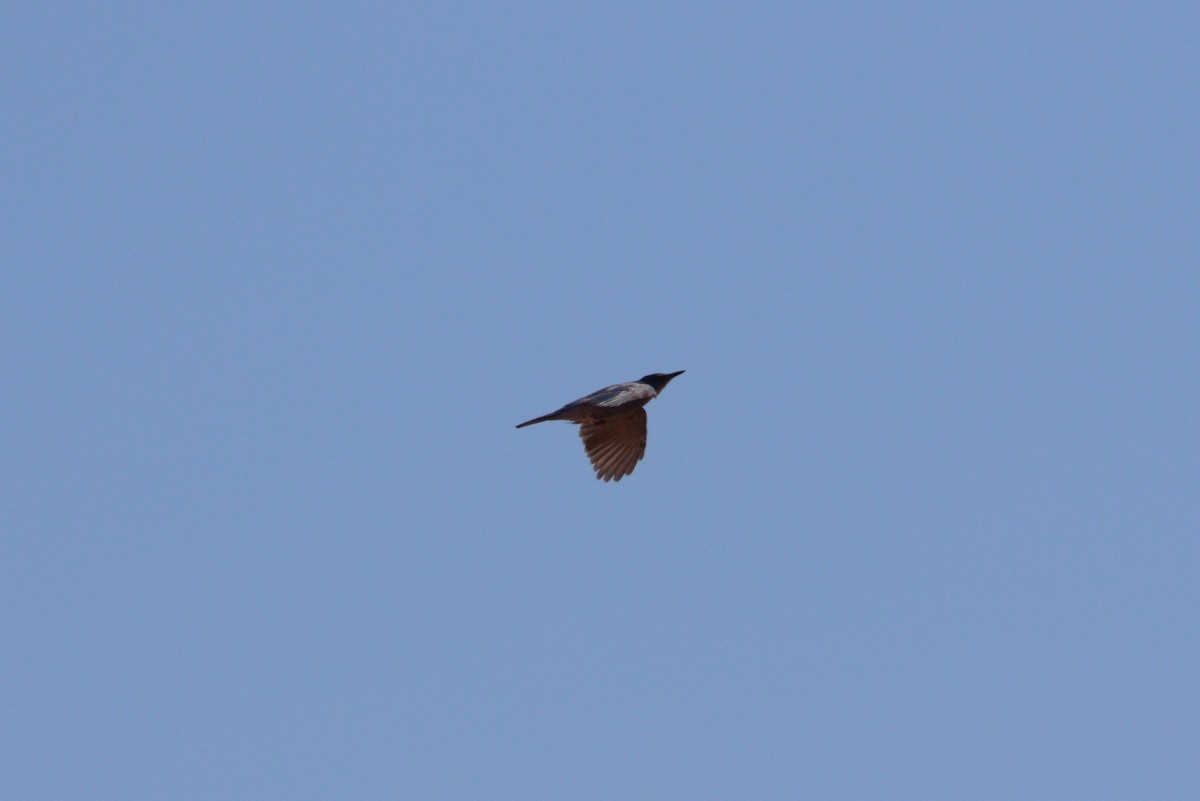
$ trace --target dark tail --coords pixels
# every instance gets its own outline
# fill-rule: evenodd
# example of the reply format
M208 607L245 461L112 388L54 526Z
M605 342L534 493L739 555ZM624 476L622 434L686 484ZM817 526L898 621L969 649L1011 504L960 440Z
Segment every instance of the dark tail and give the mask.
M538 423L554 419L557 413L552 413L522 423L516 426L517 429Z

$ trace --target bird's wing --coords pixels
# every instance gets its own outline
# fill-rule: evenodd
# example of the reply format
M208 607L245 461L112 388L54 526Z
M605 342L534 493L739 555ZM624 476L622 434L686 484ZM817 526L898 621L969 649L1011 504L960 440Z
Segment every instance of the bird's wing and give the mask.
M623 405L627 403L639 401L648 401L656 395L653 388L646 384L639 382L626 383L613 385L597 391L576 401L571 405L583 404L609 408Z
M623 477L632 473L636 465L644 456L647 438L646 412L639 407L633 413L600 421L582 423L579 433L598 479L619 481Z

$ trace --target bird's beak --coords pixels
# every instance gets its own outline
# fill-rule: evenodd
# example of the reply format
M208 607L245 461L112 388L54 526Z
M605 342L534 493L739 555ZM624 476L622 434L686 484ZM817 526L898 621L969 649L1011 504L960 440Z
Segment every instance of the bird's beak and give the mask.
M680 370L682 371L674 372L676 373L667 374L668 379L672 379L686 372L685 370Z

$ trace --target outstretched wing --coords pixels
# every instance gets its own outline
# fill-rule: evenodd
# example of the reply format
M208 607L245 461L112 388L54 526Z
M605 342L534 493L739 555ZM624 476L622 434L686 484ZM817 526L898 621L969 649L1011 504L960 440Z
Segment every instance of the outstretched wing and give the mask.
M647 437L647 417L644 409L638 408L633 413L600 421L582 423L579 433L598 479L619 481L623 477L632 473L636 465L644 456Z

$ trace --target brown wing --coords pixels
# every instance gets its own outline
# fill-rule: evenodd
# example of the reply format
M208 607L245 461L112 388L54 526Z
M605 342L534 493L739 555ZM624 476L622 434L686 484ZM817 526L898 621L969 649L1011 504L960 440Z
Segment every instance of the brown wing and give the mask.
M598 422L589 422L582 424L579 432L589 458L599 479L619 481L623 477L632 473L638 461L642 459L645 453L647 429L645 411L639 407L634 413Z

